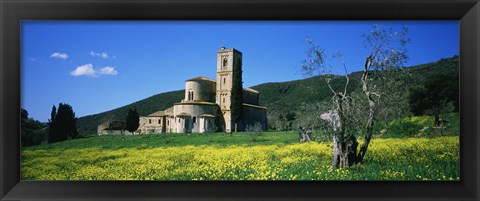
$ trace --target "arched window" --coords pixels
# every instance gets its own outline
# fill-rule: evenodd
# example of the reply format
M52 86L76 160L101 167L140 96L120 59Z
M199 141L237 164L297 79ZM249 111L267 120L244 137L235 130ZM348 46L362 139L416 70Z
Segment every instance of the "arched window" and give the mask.
M223 66L224 68L227 67L228 62L227 58L224 58L223 61Z
M193 92L194 91L190 90L188 92L188 99L189 101L193 101L194 97L193 96Z
M161 119L158 119L158 124L161 124Z
M224 85L226 82L226 78L224 78L223 81Z
M151 119L149 119L149 124L151 124Z
M178 120L179 124L181 121L180 117Z
M192 121L195 125L196 121L196 119L195 115L192 119Z

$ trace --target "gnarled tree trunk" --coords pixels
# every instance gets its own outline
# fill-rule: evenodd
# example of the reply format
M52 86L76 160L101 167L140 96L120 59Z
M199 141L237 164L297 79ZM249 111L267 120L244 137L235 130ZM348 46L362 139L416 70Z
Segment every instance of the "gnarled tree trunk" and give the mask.
M368 83L368 78L371 61L372 57L368 57L365 64L364 69L364 71L361 79L362 83L362 90L366 96L367 98L369 109L369 113L366 126L366 132L364 141L361 146L358 154L356 158L357 158L357 163L362 163L369 145L371 138L373 134L373 130L375 118L375 101L374 101L372 96L376 94L370 91Z
M332 167L335 168L345 168L357 163L358 162L357 155L357 151L358 143L355 137L356 136L350 135L347 137L341 138L340 139L338 135L333 137L333 144L334 142L333 154Z
M311 128L303 127L299 127L299 132L300 142L307 142L311 141L312 128L311 130Z
M353 135L349 135L345 138L345 131L341 125L345 125L343 117L342 112L340 112L341 107L340 105L340 109L330 111L319 116L321 119L329 122L333 129L334 134L333 139L333 151L332 168L345 168L352 165L352 164L356 163L356 155L358 144L357 140Z
M361 79L362 83L362 90L367 98L369 108L369 112L366 125L366 133L364 141L361 146L357 154L358 142L355 136L351 134L346 136L345 129L341 126L345 125L345 120L343 114L342 101L344 100L345 94L339 93L335 93L334 100L337 109L331 111L320 115L320 119L327 121L331 124L334 133L333 142L334 143L333 150L333 154L332 167L337 168L344 168L359 163L363 163L364 158L373 133L373 128L375 120L375 102L372 96L377 95L369 90L368 80L369 70L371 63L371 57L368 57L366 61L364 71Z

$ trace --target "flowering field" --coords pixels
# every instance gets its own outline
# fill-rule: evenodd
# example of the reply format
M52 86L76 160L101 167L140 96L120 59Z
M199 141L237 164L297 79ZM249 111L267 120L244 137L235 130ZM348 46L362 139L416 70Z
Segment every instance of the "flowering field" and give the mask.
M295 141L299 134L275 132L264 134L257 142L253 142L246 136L240 134L232 136L217 133L214 137L201 135L171 137L170 142L157 135L153 136L101 136L33 147L22 150L22 180L29 180L459 180L459 136L425 137L397 138L376 138L372 140L367 153L365 164L351 167L347 170L331 169L332 142L319 142L299 143Z

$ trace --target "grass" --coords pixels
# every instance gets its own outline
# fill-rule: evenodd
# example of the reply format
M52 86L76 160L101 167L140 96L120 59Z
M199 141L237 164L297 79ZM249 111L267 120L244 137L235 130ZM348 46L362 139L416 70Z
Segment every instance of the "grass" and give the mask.
M364 164L352 167L344 170L331 168L332 144L328 141L318 141L307 143L299 143L297 132L264 132L255 143L247 133L189 134L148 135L128 136L97 136L38 146L28 147L22 150L22 179L27 180L459 180L459 136L432 136L393 138L389 137L372 139Z
M251 136L246 133L222 133L200 134L196 133L190 134L177 134L173 133L163 134L151 134L127 136L117 135L92 136L73 140L37 146L26 147L25 150L46 149L58 148L63 149L98 147L108 149L131 148L145 147L143 148L170 147L185 146L189 145L196 146L202 145L217 146L240 145L268 145L282 143L296 143L298 135L292 131L287 132L263 132L261 136L259 136L256 142L252 140Z

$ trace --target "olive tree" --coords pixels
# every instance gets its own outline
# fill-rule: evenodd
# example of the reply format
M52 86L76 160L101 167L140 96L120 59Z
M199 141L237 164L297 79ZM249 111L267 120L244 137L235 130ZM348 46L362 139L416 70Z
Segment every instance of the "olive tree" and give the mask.
M373 25L372 29L369 33L362 35L367 53L362 68L361 75L358 81L357 89L350 90L351 79L348 73L346 64L341 53L334 54L333 57L341 60L341 64L340 68L345 72L345 76L332 75L332 70L336 66L328 65L326 61L327 58L325 50L311 39L306 39L310 47L307 52L308 59L304 61L301 66L301 71L305 76L322 75L326 84L330 89L332 96L331 101L332 105L330 110L322 114L319 118L329 122L333 133L333 153L332 166L335 168L344 168L357 163L363 163L363 161L374 132L374 126L377 119L379 110L384 109L377 107L380 105L385 106L390 104L381 104L381 101L395 101L388 98L392 92L391 89L395 84L393 75L402 71L403 66L408 57L406 46L411 40L407 37L408 29L404 26L398 31L392 28L386 28L381 25ZM355 136L359 133L363 134L365 139L358 150L359 145ZM340 87L332 85L334 79L343 79L343 86Z

